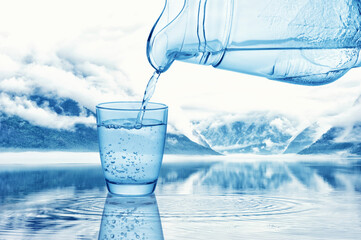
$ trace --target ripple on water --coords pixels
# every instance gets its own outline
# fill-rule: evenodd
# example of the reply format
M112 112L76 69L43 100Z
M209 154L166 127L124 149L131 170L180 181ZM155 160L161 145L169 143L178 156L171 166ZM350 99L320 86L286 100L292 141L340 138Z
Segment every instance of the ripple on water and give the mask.
M0 217L0 238L6 235L6 239L30 239L36 235L36 239L48 239L51 234L56 234L63 237L61 239L89 239L89 235L96 239L99 230L99 226L103 211L105 201L105 197L77 196L73 198L49 198L44 202L36 200L13 204L6 205L2 207ZM249 220L262 222L262 220L280 218L285 215L291 216L293 218L298 218L304 211L307 216L309 211L319 206L320 202L302 198L274 197L262 195L248 195L231 195L221 196L197 195L157 196L158 205L160 212L160 218L166 221L178 221L180 218L188 222L203 224L214 222L219 222L228 223L238 221L245 221ZM197 230L197 224L191 225Z
M89 197L85 198L79 198L75 200L69 205L68 205L61 209L62 211L73 214L75 216L101 216L103 211L104 206L105 198L92 197Z
M264 219L287 214L296 214L309 211L315 208L316 201L308 199L298 199L279 197L273 197L257 195L230 195L226 196L179 196L175 202L175 197L170 197L171 201L166 199L169 197L158 197L159 206L162 218L175 218L179 217L193 219L201 219L214 220L222 218L234 221L235 220Z
M21 203L10 204L3 206L0 211L0 240L2 236L6 236L6 239L32 239L32 236L36 235L38 239L49 239L49 235L57 233L65 236L69 235L73 238L72 234L77 233L79 234L83 232L87 234L94 232L94 237L97 233L98 229L93 226L92 224L98 225L102 215L105 199L105 197L85 197L83 198L61 199L57 198L51 199L44 201L29 201Z

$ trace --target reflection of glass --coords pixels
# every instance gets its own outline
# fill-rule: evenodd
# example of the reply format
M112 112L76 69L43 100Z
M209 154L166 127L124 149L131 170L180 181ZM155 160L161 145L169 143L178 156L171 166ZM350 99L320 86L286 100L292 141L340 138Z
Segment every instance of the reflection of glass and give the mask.
M167 118L167 113L168 109L166 105L155 103L148 103L146 109L141 109L141 102L113 102L111 103L104 103L97 105L97 121L101 161L108 190L112 193L122 195L145 195L150 194L154 191L157 181L162 161L166 134ZM138 126L138 116L142 116L141 124Z
M99 234L99 240L122 239L136 239L143 240L147 239L152 240L163 240L163 233L156 198L154 194L144 197L119 197L109 194L108 195L105 204Z

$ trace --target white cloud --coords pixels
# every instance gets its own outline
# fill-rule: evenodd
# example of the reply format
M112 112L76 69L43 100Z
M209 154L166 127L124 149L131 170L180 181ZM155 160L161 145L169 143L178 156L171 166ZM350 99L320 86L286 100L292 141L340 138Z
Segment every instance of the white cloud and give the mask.
M28 84L30 84L30 82L25 80L23 77L13 77L9 78L6 78L2 80L0 80L0 91L3 92L11 93L24 94L28 94L32 92L32 87Z
M18 70L20 66L20 64L19 64L8 56L4 54L3 53L2 55L0 51L0 64L2 70L0 72L0 79L5 78L12 76L12 74Z
M84 124L88 125L94 123L95 120L93 116L85 117L87 116L80 116L76 117L70 116L60 116L52 111L46 108L42 108L38 107L31 101L30 101L25 97L11 97L6 94L2 93L0 95L0 111L5 112L12 115L16 115L24 119L28 120L32 124L44 127L58 129L66 129L68 130L73 128L75 124Z
M294 127L290 120L285 118L286 117L278 117L276 118L270 122L270 126L273 126L280 130L282 132L287 133L291 135L294 135L297 131Z

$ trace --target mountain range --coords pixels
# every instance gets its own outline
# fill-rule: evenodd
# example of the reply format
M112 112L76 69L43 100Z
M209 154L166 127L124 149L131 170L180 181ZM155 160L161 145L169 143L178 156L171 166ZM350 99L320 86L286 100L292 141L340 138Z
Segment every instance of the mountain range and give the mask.
M284 116L267 113L250 113L243 116L230 118L228 116L212 119L212 121L206 122L195 123L195 126L205 138L210 146L217 151L224 153L245 153L268 154L276 154L282 152L287 146L287 144L292 137L295 131L295 127L292 122Z
M169 154L223 154L238 153L271 154L293 153L302 154L334 154L361 155L361 121L355 121L348 126L334 125L327 128L316 122L300 130L296 121L281 114L275 114L263 112L245 114L241 116L225 117L216 117L206 120L193 122L194 133L198 135L198 141L178 132L168 132L166 141L165 152ZM56 150L67 151L98 151L97 135L95 122L90 124L82 123L76 123L71 129L53 128L46 126L41 126L14 114L7 114L3 112L0 116L0 150L7 151L39 150L44 151ZM95 113L71 99L51 98L40 95L32 95L27 98L35 105L59 116L95 118ZM356 102L354 106L358 107L360 104Z
M306 155L307 154L332 154L355 155L361 155L361 106L359 98L351 108L340 114L319 121L311 123L305 127L300 127L298 122L286 116L279 114L274 114L265 112L261 113L251 113L240 116L224 116L206 121L194 123L199 132L203 135L210 147L221 153L243 153L266 154L289 154L289 153Z

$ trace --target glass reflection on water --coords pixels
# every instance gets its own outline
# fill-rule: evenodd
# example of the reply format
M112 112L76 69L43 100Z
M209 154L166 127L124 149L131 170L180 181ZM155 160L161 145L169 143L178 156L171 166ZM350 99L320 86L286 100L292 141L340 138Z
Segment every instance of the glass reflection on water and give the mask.
M135 239L144 240L148 239L157 240L163 240L163 233L156 198L154 194L149 196L141 197L120 197L108 194L104 207L99 234L99 240L122 239Z

